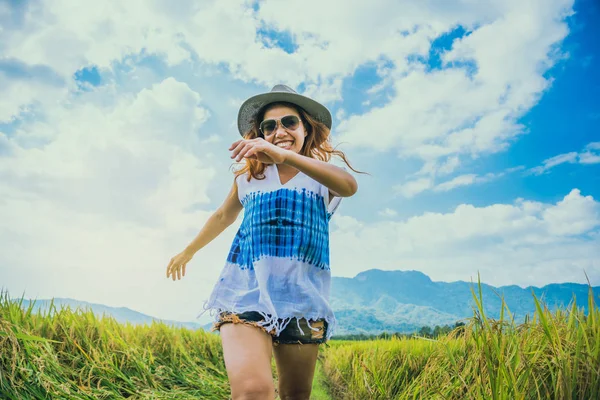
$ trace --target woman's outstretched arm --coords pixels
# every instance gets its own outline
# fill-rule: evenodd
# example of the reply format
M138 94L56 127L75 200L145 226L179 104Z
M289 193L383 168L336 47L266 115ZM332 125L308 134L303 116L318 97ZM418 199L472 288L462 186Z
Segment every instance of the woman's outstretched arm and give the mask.
M209 218L198 234L186 248L185 250L191 253L192 255L205 246L219 235L236 220L243 207L239 200L237 186L235 181L227 197L223 203Z
M349 197L355 194L358 188L358 184L353 176L345 170L327 162L322 161L301 155L290 150L283 149L261 138L254 139L244 139L233 142L229 149L232 153L231 158L235 158L238 162L244 157L258 160L265 163L286 164L299 170L314 179L328 188L330 192L337 196L344 197Z
M341 197L349 197L355 194L358 189L358 185L354 177L349 173L343 169L327 162L304 156L293 152L287 151L284 163L301 171L325 186L334 194Z
M237 185L234 180L233 185L227 197L223 203L208 219L198 234L186 247L182 252L171 258L167 268L167 278L172 275L172 280L179 279L185 275L186 264L191 260L195 253L201 249L213 240L219 235L229 226L234 223L243 207L239 200L238 195Z

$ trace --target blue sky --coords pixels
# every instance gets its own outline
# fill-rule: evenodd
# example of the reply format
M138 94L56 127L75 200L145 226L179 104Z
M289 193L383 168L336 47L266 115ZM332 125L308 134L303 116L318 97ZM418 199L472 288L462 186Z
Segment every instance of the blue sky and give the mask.
M566 20L571 31L559 48L566 55L544 75L553 81L551 87L541 95L538 103L518 120L525 128L526 133L518 137L507 150L473 161L464 171L476 171L480 173L493 173L512 168L522 167L529 169L541 165L543 161L560 154L581 151L588 143L600 141L600 76L597 72L600 68L600 6L591 0L581 0L574 5L575 14ZM530 174L524 169L489 183L459 188L442 196L436 194L424 195L400 203L397 199L390 201L390 206L408 207L411 213L426 211L444 212L453 209L457 204L466 203L483 206L499 202L509 202L518 197L544 202L554 202L563 198L564 193L575 187L597 199L600 195L600 163L585 165L573 163L564 163L541 175ZM356 72L355 80L346 81L343 88L344 104L359 113L369 110L360 104L366 97L365 90L379 82L372 68L366 67ZM439 58L434 55L452 45L452 40L466 33L461 27L434 41L427 62L429 68L440 68ZM377 173L384 174L386 167ZM370 171L370 165L365 165L365 169ZM361 205L355 203L358 212ZM379 104L385 103L380 97Z
M600 6L593 0L486 1L481 3L363 1L350 8L345 3L240 1L225 5L216 1L171 3L160 0L141 10L132 5L0 2L0 178L0 286L28 297L68 297L137 309L160 317L191 320L217 278L240 220L194 257L185 280L174 283L163 278L166 262L190 241L223 200L232 183L228 145L238 139L235 121L240 103L282 82L326 104L333 116L332 142L344 150L355 167L371 175L356 175L360 188L356 195L344 200L331 225L332 275L349 277L369 268L419 270L439 281L471 280L481 273L482 281L496 285L537 285L564 281L585 282L585 271L595 285L600 285L600 80Z
M529 134L523 136L513 145L504 157L490 161L493 168L500 168L521 165L533 167L541 164L544 160L559 154L579 151L590 142L598 141L600 137L600 117L597 112L600 108L600 76L596 72L600 67L599 49L600 27L600 9L597 2L585 0L575 3L575 15L567 19L571 32L562 45L562 51L568 53L568 58L560 62L545 75L554 79L552 86L542 97L537 105L521 118L521 122L527 127ZM550 173L539 176L534 175L515 177L517 182L502 187L501 191L529 198L535 198L541 201L552 201L557 199L560 193L572 187L578 187L584 192L596 198L600 195L600 164L585 166L567 163L556 167Z

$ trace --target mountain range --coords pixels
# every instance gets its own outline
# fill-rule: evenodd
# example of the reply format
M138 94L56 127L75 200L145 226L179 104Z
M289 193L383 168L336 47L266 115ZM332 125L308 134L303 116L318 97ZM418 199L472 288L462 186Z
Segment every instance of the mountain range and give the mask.
M333 277L330 300L338 321L337 335L362 333L369 334L377 334L385 331L409 333L417 330L424 326L449 325L473 317L475 304L472 292L478 293L478 284L462 281L450 282L434 282L426 274L416 271L387 271L372 269L360 273L353 278ZM522 288L515 285L496 287L482 283L481 287L484 309L486 316L497 319L500 315L502 297L516 322L522 322L527 315L532 316L535 309L532 293L551 310L568 307L575 300L578 308L583 308L587 313L589 285L570 283L557 283L544 286ZM57 307L68 306L72 308L89 308L98 316L105 314L113 316L120 323L148 324L155 320L164 322L169 325L194 329L209 329L211 324L162 320L123 307L117 308L70 299L55 298L54 303ZM35 300L34 311L47 310L50 300ZM600 295L600 287L592 287L596 304ZM31 301L23 299L22 307L27 308Z
M194 330L202 327L201 324L194 322L185 322L159 319L130 309L125 307L112 307L100 304L65 298L55 298L52 300L45 299L32 301L27 299L22 299L22 308L27 310L32 302L33 312L47 314L51 303L58 309L64 307L68 307L72 310L80 309L83 310L90 309L99 318L105 315L112 317L119 323L130 323L134 325L143 324L149 325L153 321L164 322L165 324L177 327L183 327ZM12 299L12 301L19 302L21 299Z
M372 269L360 273L353 278L333 277L330 301L338 319L339 329L337 334L395 332L413 332L423 326L447 325L473 317L475 304L471 289L478 295L477 282L434 282L426 274L416 271L387 271ZM496 287L481 283L481 291L485 315L498 320L500 314L502 297L516 322L522 322L527 315L532 316L535 309L533 294L552 310L569 306L574 299L578 307L584 309L587 313L589 285L570 283L555 283L540 287L532 287L522 288L515 285ZM600 287L593 287L594 297L597 305L600 292Z

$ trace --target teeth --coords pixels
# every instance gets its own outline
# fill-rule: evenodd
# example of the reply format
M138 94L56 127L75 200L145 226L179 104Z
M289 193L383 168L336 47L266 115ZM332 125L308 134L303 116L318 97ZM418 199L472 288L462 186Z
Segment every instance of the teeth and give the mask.
M278 147L282 147L282 148L286 147L290 147L291 146L291 142L287 141L285 142L280 142L276 144Z

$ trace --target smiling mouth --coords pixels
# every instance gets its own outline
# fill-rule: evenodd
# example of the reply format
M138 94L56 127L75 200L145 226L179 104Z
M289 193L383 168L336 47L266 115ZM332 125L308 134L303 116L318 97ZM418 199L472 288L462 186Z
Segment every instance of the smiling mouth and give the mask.
M277 147L284 148L290 148L292 146L292 142L290 141L282 141L275 144Z

